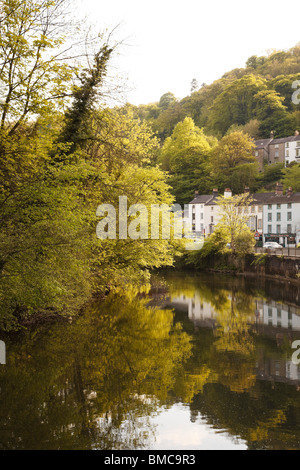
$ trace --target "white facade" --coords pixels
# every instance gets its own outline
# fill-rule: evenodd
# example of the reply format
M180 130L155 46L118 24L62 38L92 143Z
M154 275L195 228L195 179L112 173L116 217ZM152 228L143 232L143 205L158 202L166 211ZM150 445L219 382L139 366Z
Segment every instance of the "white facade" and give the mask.
M216 225L220 222L222 215L220 207L215 203L209 203L205 206L204 215L204 219L205 235L207 236L213 233Z
M299 140L295 140L290 142L286 142L285 145L285 166L287 166L291 163L293 162L300 163L300 138L299 136Z
M259 204L253 203L246 209L249 215L249 219L248 224L247 224L252 231L255 231L262 235L263 231L263 204Z
M208 236L214 232L215 227L220 221L222 217L222 211L220 207L216 202L219 195L216 189L212 196L206 195L198 196L189 204L188 217L192 223L192 231L200 235ZM263 204L259 201L254 201L250 206L243 209L243 212L249 215L248 225L251 230L259 232L261 235L263 232ZM224 193L224 197L232 197L232 191L227 189Z
M271 193L265 193L249 194L253 201L248 207L238 209L249 216L248 225L251 230L258 233L262 238L262 242L271 241L276 241L284 246L294 246L300 242L300 192L294 194L291 187L284 195L282 186L279 182L275 192ZM219 195L216 189L212 195L197 195L193 201L188 205L188 219L190 220L192 231L199 235L208 236L214 232L216 226L220 221L222 217L222 211L217 202ZM231 192L226 190L224 196L230 197Z
M264 242L271 238L279 238L278 243L287 245L287 238L291 237L295 237L295 243L288 243L292 246L299 243L300 239L300 202L290 202L278 200L278 202L272 201L264 205L263 218L263 222Z

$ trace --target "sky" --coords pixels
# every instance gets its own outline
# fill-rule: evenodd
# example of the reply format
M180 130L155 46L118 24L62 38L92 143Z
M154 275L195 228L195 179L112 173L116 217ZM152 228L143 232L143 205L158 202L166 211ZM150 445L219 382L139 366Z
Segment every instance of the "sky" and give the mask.
M164 93L170 92L180 99L190 94L191 82L195 77L199 85L203 83L209 84L234 68L244 67L248 58L253 55L265 55L271 50L284 50L295 46L300 40L300 32L297 23L299 4L298 0L291 0L285 3L277 0L229 0L225 1L185 0L127 0L74 0L79 12L88 16L89 20L99 31L110 30L118 26L113 36L115 40L124 42L119 49L119 54L114 61L114 72L127 79L125 100L136 105L157 102Z

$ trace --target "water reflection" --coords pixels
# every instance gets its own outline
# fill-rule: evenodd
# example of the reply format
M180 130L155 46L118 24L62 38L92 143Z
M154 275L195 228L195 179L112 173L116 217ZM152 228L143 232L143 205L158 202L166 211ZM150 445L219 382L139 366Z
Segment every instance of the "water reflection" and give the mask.
M300 338L300 293L298 287L266 281L251 280L212 275L206 276L167 275L165 289L156 289L150 297L145 291L142 296L129 287L127 292L111 294L106 302L94 302L74 324L63 323L27 331L13 338L5 338L7 349L7 365L0 368L0 449L195 449L199 448L300 449L300 369L292 360L292 340Z
M300 337L300 328L299 287L294 285L285 285L274 282L225 277L208 275L197 277L177 277L169 280L170 294L166 302L167 307L173 306L176 310L178 318L193 331L195 351L185 370L193 374L198 365L205 363L206 377L202 388L202 392L194 395L190 404L192 420L204 416L216 429L228 429L233 436L243 437L251 449L280 448L300 448L300 409L299 405L300 375L299 365L292 363L292 342Z
M0 398L0 446L4 449L131 449L151 446L154 431L147 418L156 411L160 402L166 403L177 377L182 373L183 362L192 353L188 335L182 331L180 325L173 325L173 312L146 307L147 300L137 299L135 292L129 292L111 296L105 305L94 303L74 325L64 324L29 332L13 344L8 342L8 360L6 368L0 370L1 389Z
M214 345L215 351L232 352L237 356L242 354L245 366L247 356L251 362L255 359L255 365L252 376L248 368L248 380L253 382L257 376L270 380L295 382L298 387L300 381L300 368L292 362L292 342L300 337L300 306L282 298L281 301L271 299L269 290L274 287L274 282L270 283L266 282L265 291L261 291L261 284L251 280L223 278L212 276L207 279L202 279L190 277L186 280L179 277L170 280L170 294L167 305L186 313L187 317L194 324L196 332L199 328L208 328L212 330L215 338ZM264 345L257 346L264 339L272 342L277 348L277 354L269 356ZM297 291L298 287L287 284L287 299L290 290L298 297ZM225 366L223 354L222 365Z

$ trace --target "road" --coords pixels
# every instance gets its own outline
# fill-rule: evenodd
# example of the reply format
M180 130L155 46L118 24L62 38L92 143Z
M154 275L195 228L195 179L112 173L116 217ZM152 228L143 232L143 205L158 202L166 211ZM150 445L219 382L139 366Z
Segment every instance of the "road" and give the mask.
M300 248L291 247L287 247L279 249L269 249L257 247L255 249L256 254L257 253L267 253L271 255L282 256L293 258L300 258Z

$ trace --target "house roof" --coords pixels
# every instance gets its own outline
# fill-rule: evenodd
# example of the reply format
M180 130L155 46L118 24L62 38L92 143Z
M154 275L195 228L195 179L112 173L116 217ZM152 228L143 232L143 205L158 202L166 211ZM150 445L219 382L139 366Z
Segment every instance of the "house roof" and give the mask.
M300 141L300 135L295 135L293 136L289 136L287 137L274 139L274 138L263 139L255 140L254 142L256 149L268 147L270 145L274 145L281 144L289 142L295 142Z
M266 204L279 204L296 203L300 203L300 192L291 193L290 195L286 193L287 194L282 195L278 195L274 192L270 194L268 193L265 194L269 194L264 200L265 205Z
M273 139L270 143L270 145L278 144L283 143L289 142L300 141L300 136L298 135L296 136L291 136L283 138Z
M296 203L300 203L300 192L296 192L289 194L277 195L276 192L269 192L265 193L249 193L249 197L252 198L251 206L257 204L261 205L268 204L279 204ZM216 194L214 195L201 195L197 196L194 200L189 203L191 204L201 204L210 205L217 205L217 200L220 195Z
M256 147L256 149L260 148L264 148L268 146L272 141L274 139L268 138L270 139L266 139L256 140L254 143Z
M211 195L198 195L200 196L196 196L190 203L191 204L202 204L206 203L215 196Z

